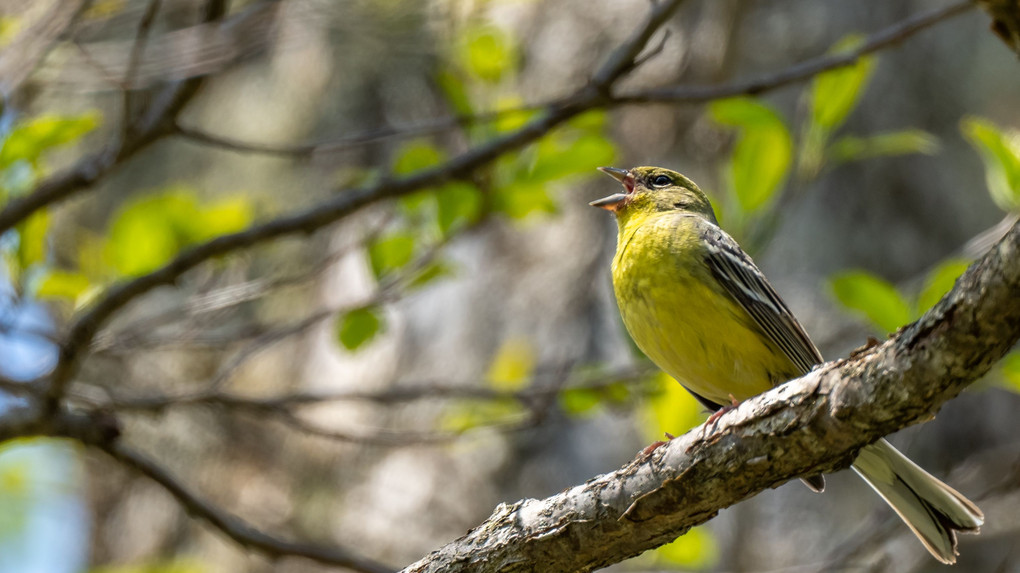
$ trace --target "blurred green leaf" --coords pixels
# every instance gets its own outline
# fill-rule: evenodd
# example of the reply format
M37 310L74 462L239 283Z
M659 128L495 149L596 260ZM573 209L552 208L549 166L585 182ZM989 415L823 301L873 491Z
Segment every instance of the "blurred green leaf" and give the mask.
M482 207L482 195L480 190L472 184L464 182L453 182L445 185L436 192L437 206L437 222L442 235L447 236L477 221L481 213Z
M66 271L58 269L48 269L39 282L35 294L40 298L64 298L73 302L90 288L91 282L88 277L80 273Z
M735 98L713 102L710 106L710 115L718 123L737 127L740 131L729 165L730 181L735 195L742 209L748 213L764 206L780 187L787 176L793 156L793 146L792 139L781 117L769 107L751 98Z
M458 115L465 116L470 116L474 114L474 110L464 82L462 78L454 72L448 69L441 69L437 75L437 80L439 87L450 106Z
M830 285L838 301L845 307L864 315L882 332L892 332L910 321L912 316L911 310L906 300L900 295L892 284L878 277L863 271L848 271L833 276L830 280Z
M349 351L354 351L370 341L383 329L383 322L380 309L374 306L367 306L352 310L339 316L336 325L337 338L341 345Z
M558 210L556 204L549 196L544 185L540 183L521 182L503 186L497 189L493 195L493 209L515 219L522 219L534 213L554 213Z
M129 201L120 207L113 217L104 248L105 258L116 271L127 276L139 275L153 270L166 263L184 247L245 228L252 220L251 206L247 199L240 197L227 198L205 205L200 204L196 192L190 188L177 186L162 190L156 193Z
M0 171L7 168L18 161L25 161L38 169L41 155L53 148L75 142L98 125L100 117L97 111L75 116L43 115L18 123L10 132L0 148Z
M534 182L547 182L576 174L591 175L596 167L611 164L615 156L615 148L609 140L598 134L584 134L577 136L558 132L542 139L536 147L537 152L534 163L528 173L527 180Z
M1005 356L999 363L998 368L1006 384L1006 387L1014 392L1020 393L1020 352L1014 351Z
M939 151L939 140L933 135L920 129L910 129L865 137L845 136L835 141L830 148L830 154L836 162L850 162L884 156L904 155L918 153L928 155L933 155Z
M717 563L719 555L718 546L710 530L704 527L694 527L671 543L661 546L655 550L655 556L673 566L689 569L707 569Z
M532 344L528 339L521 337L511 337L504 341L492 359L486 377L489 386L495 390L513 391L520 390L529 383L535 364L536 357Z
M518 130L522 127L531 119L536 116L538 112L532 109L523 109L524 103L522 99L518 96L508 97L504 96L497 100L495 108L498 115L494 123L494 127L498 133L505 133Z
M603 395L598 389L584 388L569 388L560 393L558 400L561 408L567 415L575 418L583 416L599 406L603 400Z
M427 141L421 140L414 140L403 145L397 152L393 167L394 175L407 175L437 165L445 159L445 153Z
M1013 130L1001 130L989 120L978 117L966 117L960 125L963 133L980 155L985 165L986 180L992 199L1000 209L1009 212L1020 211L1020 132Z
M707 417L704 407L674 379L665 373L661 372L655 375L654 385L658 390L653 396L648 399L645 409L645 417L648 421L643 424L646 430L648 438L652 440L663 440L665 433L678 435L699 424Z
M412 260L416 242L415 236L406 232L394 232L394 233L381 237L369 245L369 257L372 269L376 277L382 277L402 268Z
M182 204L188 201L180 197L170 200L159 197L152 197L131 202L120 208L110 227L106 247L106 253L110 263L116 271L127 276L141 275L157 268L169 261L178 251L180 245L172 221L177 215L175 211L189 210ZM198 209L192 209L191 214L196 214Z
M465 30L462 51L462 60L467 70L474 76L484 81L491 82L497 82L507 74L513 72L517 65L517 52L509 36L496 27L488 25L481 26L470 26Z
M50 222L49 211L45 209L41 209L31 214L28 218L17 225L18 237L18 262L22 270L27 269L33 264L43 262L46 256L46 240Z
M918 317L932 307L947 293L952 289L958 277L962 275L970 265L970 261L963 259L951 259L943 262L926 277L924 286L918 296L916 317Z
M874 69L875 61L873 57L863 55L852 65L836 69L817 75L813 81L811 91L811 116L812 122L830 132L840 126L857 104ZM845 53L859 46L863 41L863 36L851 35L840 40L830 49L829 54Z
M454 271L448 264L443 261L433 261L420 270L408 284L407 288L411 290L424 287L438 279L455 275Z

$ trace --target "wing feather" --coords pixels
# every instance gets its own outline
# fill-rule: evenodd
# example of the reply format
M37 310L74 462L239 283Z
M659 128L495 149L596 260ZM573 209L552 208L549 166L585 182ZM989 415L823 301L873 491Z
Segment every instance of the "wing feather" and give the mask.
M751 259L729 235L713 224L702 230L702 237L708 247L706 261L715 278L751 317L769 339L804 373L823 361L822 356L793 314Z

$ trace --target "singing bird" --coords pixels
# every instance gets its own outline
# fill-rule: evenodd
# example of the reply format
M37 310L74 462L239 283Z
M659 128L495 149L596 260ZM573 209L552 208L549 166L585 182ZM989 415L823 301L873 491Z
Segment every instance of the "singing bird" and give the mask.
M589 204L613 212L618 225L618 243L612 266L613 286L623 322L638 347L661 369L676 379L705 406L714 412L735 400L743 400L805 374L824 359L791 311L739 244L718 226L710 201L694 182L679 173L659 167L636 167L629 170L603 167L599 169L622 183L624 190ZM862 449L852 467L901 517L934 557L945 564L955 563L957 554L957 532L977 532L984 519L979 507L908 459L884 439ZM802 478L816 492L825 486L821 475Z

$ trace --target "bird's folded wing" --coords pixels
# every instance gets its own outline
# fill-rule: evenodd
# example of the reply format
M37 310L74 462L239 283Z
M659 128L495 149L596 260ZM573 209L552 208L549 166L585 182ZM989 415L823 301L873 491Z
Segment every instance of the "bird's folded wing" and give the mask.
M701 231L705 243L708 247L706 261L716 279L741 307L745 309L766 335L805 374L824 360L793 314L751 259L729 235L714 225L710 225Z

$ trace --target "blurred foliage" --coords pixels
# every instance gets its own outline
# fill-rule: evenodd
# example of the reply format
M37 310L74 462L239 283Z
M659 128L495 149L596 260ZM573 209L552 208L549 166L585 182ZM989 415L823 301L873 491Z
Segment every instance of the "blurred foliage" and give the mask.
M718 545L711 531L705 527L694 527L672 542L659 547L652 553L657 564L670 566L674 568L691 569L699 570L713 567L719 562L719 550Z
M830 278L830 286L837 301L846 308L867 318L879 333L889 333L918 318L942 298L954 285L956 280L969 267L969 261L961 259L948 259L940 264L926 275L921 289L913 294L905 293L889 282L866 271L856 270L839 273Z
M1020 212L1020 131L1009 129L1001 129L990 121L982 118L968 117L961 122L961 129L963 133L980 155L984 163L988 188L992 199L1001 210L1009 212Z
M356 350L372 340L381 332L384 326L384 321L379 308L375 306L366 306L349 311L340 315L336 323L337 339L343 347L350 351Z
M729 164L728 183L741 209L745 212L753 212L764 206L775 194L786 178L793 156L793 142L787 127L777 112L759 101L748 98L737 98L713 102L709 107L712 118L721 124L738 127L740 133L735 144Z
M491 388L502 391L519 391L528 385L535 367L536 356L532 343L525 337L515 336L504 341L492 359L485 379Z

